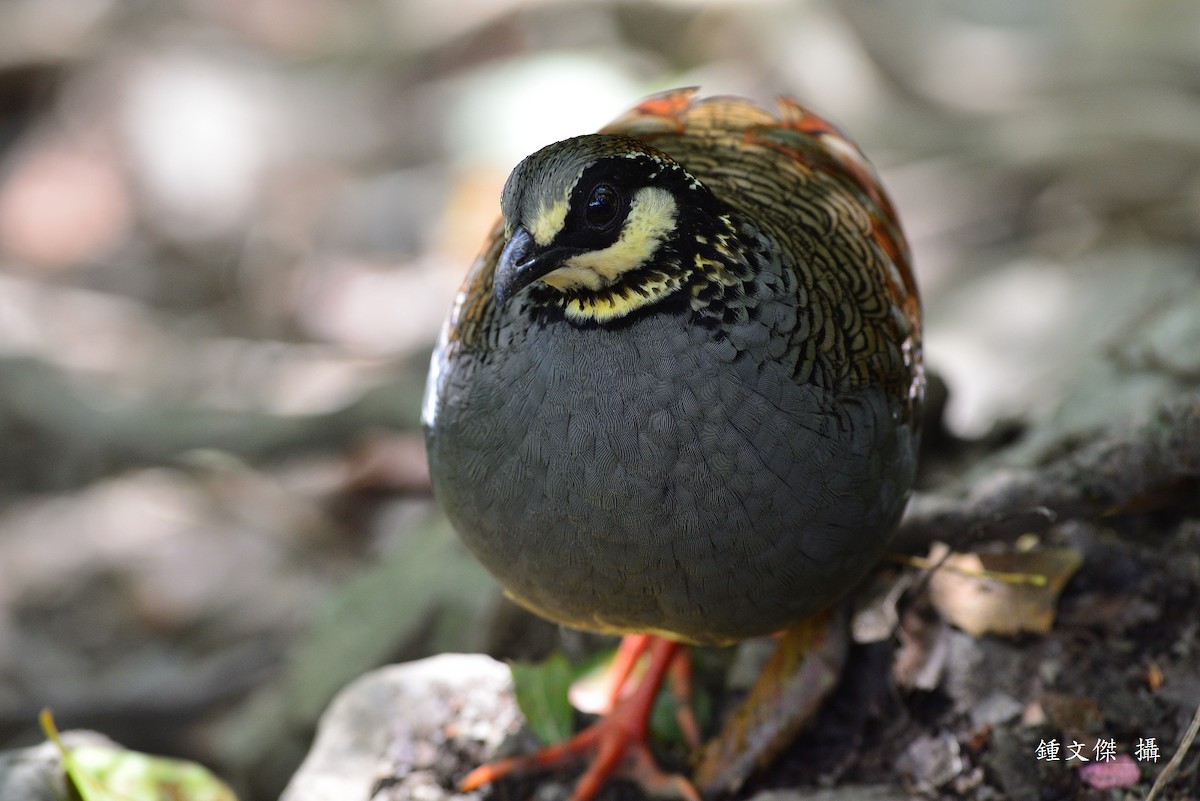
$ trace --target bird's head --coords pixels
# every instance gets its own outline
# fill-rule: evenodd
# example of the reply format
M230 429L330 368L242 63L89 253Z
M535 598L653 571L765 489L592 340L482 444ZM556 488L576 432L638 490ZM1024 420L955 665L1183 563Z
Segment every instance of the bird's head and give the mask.
M693 270L698 243L703 243L702 221L713 215L714 198L702 184L669 156L633 138L596 134L565 140L548 146L524 159L508 177L501 199L506 241L495 271L494 290L497 303L504 307L517 292L539 281L531 300L561 307L567 317L578 322L608 322L658 303L682 288Z

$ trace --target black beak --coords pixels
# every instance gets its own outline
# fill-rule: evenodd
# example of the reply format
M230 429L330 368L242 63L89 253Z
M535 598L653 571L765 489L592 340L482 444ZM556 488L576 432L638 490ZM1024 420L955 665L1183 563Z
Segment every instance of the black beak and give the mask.
M503 307L514 294L545 273L539 269L539 260L534 254L537 246L531 234L522 226L517 226L500 254L494 277L494 295L498 306Z
M561 266L564 260L582 251L574 248L552 247L541 249L526 228L518 225L500 254L493 280L494 297L498 306L502 307L520 290Z

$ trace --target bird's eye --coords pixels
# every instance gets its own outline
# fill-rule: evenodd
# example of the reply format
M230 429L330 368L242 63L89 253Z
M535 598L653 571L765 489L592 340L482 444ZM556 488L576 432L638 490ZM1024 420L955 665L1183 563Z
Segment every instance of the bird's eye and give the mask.
M597 229L606 228L612 224L616 218L620 206L618 193L614 187L606 183L601 183L594 186L588 197L584 218L588 226Z

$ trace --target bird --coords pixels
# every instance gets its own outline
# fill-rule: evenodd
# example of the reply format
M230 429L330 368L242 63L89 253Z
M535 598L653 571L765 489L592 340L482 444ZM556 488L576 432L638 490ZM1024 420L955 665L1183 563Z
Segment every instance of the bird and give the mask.
M574 788L573 801L587 801L610 776L626 773L651 791L698 798L689 781L657 769L644 741L648 714L659 687L690 644L720 646L778 631L837 602L878 562L913 490L924 392L921 305L908 247L894 208L869 160L843 130L793 99L780 98L775 112L736 96L701 97L695 87L651 95L599 131L554 142L526 157L512 170L499 197L500 215L454 301L431 360L422 413L433 491L463 542L517 603L566 627L622 636L610 712L565 744L475 769L460 786L473 789L509 773L590 755L594 759ZM630 665L649 654L639 685Z

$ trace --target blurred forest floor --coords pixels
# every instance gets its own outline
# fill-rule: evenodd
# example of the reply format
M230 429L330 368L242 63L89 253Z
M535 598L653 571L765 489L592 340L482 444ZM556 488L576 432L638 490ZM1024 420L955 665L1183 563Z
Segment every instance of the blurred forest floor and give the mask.
M316 715L340 685L374 665L452 649L521 657L546 652L558 634L513 612L453 538L431 503L418 420L427 356L454 291L496 215L499 187L516 160L546 142L595 129L647 93L682 84L756 97L790 94L844 124L878 165L910 237L927 313L927 361L949 390L914 510L948 541L972 518L936 515L993 489L1002 466L1034 470L1114 429L1145 424L1164 403L1187 409L1200 378L1200 6L1185 0L1033 2L628 2L195 0L163 5L114 0L13 0L0 5L0 748L37 741L36 710L51 705L62 728L95 727L131 748L191 756L214 766L249 798L273 798L304 750ZM1074 544L1085 563L1064 597L1066 638L978 639L986 660L942 627L942 645L967 660L947 673L969 684L975 671L1028 671L1027 653L1057 649L1058 671L1039 680L1078 707L1104 703L1097 731L1133 738L1132 714L1168 753L1200 698L1200 550L1195 463L1183 458L1130 502L1039 533ZM912 685L909 708L937 752L943 732L982 732L965 722L985 697L957 697L936 682ZM984 779L933 781L919 764L904 775L933 794L984 798ZM974 764L1019 773L1038 763L1011 740L1008 762ZM1122 644L1101 659L1080 643ZM1153 696L1141 718L1120 705ZM1083 789L1062 767L1063 797ZM1022 702L1028 690L995 681Z

